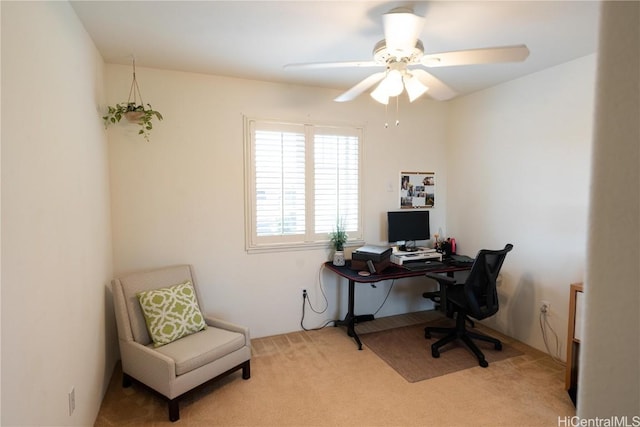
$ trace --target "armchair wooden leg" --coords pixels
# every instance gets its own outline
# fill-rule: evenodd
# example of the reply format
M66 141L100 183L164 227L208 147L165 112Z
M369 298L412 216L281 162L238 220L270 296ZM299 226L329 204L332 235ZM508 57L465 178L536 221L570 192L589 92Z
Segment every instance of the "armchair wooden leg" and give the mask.
M242 378L245 380L249 379L251 375L250 364L250 360L248 360L242 364Z
M180 417L179 412L179 402L177 398L168 401L169 416L169 420L172 422L178 421Z

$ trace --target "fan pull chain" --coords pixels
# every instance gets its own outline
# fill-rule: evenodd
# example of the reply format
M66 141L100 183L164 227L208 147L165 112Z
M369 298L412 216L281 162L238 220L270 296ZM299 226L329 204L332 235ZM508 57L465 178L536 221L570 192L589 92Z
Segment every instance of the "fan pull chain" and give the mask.
M399 96L397 96L396 98L395 96L396 102L396 114L395 127L399 127L400 123L399 116ZM388 104L389 103L385 104L385 120L384 127L386 130L389 126L388 121Z
M384 128L387 129L388 127L388 104L385 104L385 119Z

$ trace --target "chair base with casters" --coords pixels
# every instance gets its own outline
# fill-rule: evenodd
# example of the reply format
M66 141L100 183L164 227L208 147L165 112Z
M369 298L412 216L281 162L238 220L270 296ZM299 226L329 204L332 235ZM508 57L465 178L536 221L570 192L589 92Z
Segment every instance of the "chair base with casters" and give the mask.
M436 358L440 358L440 348L459 338L476 356L481 367L488 367L488 364L483 353L471 339L480 340L494 344L495 350L502 350L502 344L500 340L480 333L469 331L466 327L466 316L458 314L456 317L456 327L452 328L438 327L425 327L425 339L431 339L431 333L441 333L446 335L440 339L431 346L432 357Z
M464 283L458 284L454 279L435 274L427 273L426 276L437 281L441 291L440 303L446 304L447 317L456 317L456 328L430 327L425 327L425 338L431 338L431 333L442 333L446 335L431 346L433 358L438 358L442 347L455 340L460 340L474 353L481 367L489 367L483 353L473 341L473 339L484 341L493 344L496 350L502 350L502 344L498 339L467 329L467 322L473 324L470 318L481 320L492 316L498 312L499 306L496 284L499 273L507 253L512 250L513 245L507 244L504 249L496 250L490 250L484 249L479 251L472 267ZM432 293L425 293L424 297L433 299L437 296Z

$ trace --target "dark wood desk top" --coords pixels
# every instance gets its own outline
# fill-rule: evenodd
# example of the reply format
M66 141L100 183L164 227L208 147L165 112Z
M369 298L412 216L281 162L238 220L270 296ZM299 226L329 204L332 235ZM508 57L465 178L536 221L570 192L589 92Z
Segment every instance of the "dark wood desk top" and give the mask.
M445 266L442 268L418 271L414 270L409 270L399 265L392 264L380 273L376 273L365 276L360 275L358 270L351 269L351 261L347 260L345 266L335 266L330 260L323 265L340 276L360 283L372 283L385 280L423 276L427 273L452 273L458 271L463 271L471 269L471 263L467 266L461 266L449 265L444 261Z

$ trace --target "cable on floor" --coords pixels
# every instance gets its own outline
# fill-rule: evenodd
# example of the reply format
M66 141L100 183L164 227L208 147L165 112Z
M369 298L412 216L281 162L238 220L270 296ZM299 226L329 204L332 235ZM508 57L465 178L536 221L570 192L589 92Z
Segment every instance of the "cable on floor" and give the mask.
M541 310L540 312L539 321L542 335L545 346L548 353L554 360L558 362L562 362L559 356L560 346L559 339L557 333L553 329L551 325L548 320L548 313ZM548 340L547 327L553 335L555 341L555 345L556 351L554 356L549 346Z
M329 305L328 300L324 291L321 278L322 269L324 269L323 265L319 272L318 279L320 290L323 296L325 303L325 308L320 311L316 310L313 306L311 302L308 297L308 293L303 294L302 313L300 324L301 328L305 331L320 330L335 322L335 320L328 320L320 326L315 328L307 328L304 326L304 322L306 311L306 305L308 304L312 311L317 314L323 314L327 310ZM376 311L373 314L375 317L385 304L395 284L395 279L393 279L385 297L383 301ZM376 286L372 284L373 288Z
M318 330L322 329L326 327L330 324L335 322L335 320L329 320L327 321L322 325L318 327L314 328L306 328L304 325L305 312L305 308L307 301L307 294L303 295L302 312L302 317L300 323L301 328L305 331L311 331ZM311 304L309 301L309 305L311 306Z
M322 272L324 268L324 264L319 270L318 277L318 281L320 290L322 295L325 302L325 307L321 310L316 310L313 306L306 292L303 295L302 311L302 315L300 323L301 328L305 331L318 330L322 329L326 327L330 324L335 322L335 320L328 320L322 325L318 327L314 328L306 328L304 324L306 305L308 304L310 308L313 312L317 314L321 314L325 313L329 305L327 296L326 296L322 282Z

